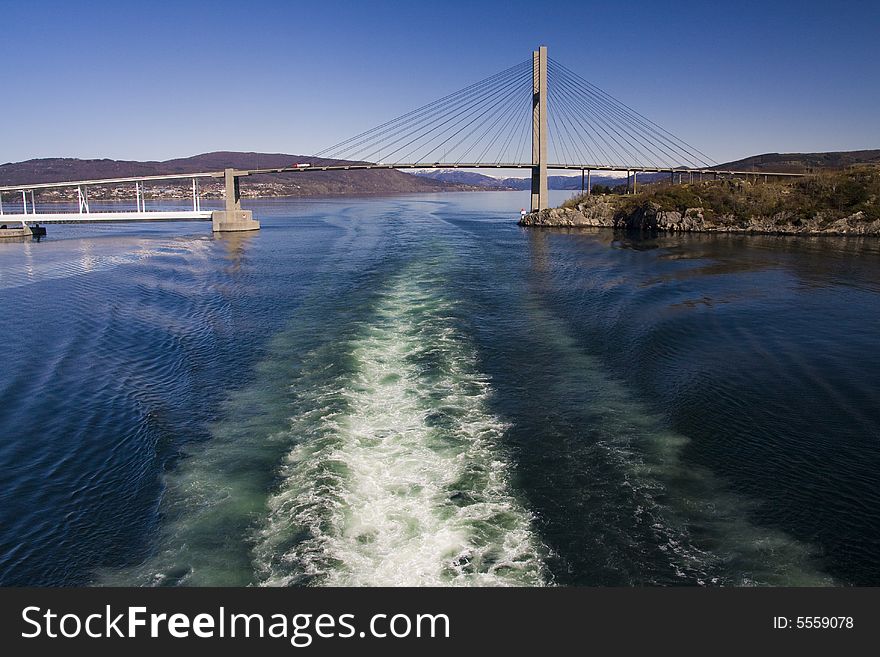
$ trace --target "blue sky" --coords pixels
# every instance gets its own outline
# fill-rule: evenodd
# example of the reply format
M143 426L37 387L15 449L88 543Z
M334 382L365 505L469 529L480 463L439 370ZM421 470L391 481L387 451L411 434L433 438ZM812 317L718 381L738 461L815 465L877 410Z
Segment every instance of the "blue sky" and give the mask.
M167 159L218 149L309 154L528 58L535 45L547 44L551 56L721 162L763 152L880 149L880 69L876 44L880 28L880 2L747 1L713 2L541 2L454 0L394 2L224 2L53 2L0 0L0 64L3 74L0 162L55 156Z

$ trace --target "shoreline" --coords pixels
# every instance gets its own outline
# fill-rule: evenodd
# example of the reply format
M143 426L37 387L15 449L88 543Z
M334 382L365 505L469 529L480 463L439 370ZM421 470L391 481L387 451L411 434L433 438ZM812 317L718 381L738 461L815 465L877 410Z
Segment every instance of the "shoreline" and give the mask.
M620 208L618 203L603 197L579 203L574 207L563 207L529 212L517 222L522 226L578 228L606 228L635 231L661 231L671 233L720 233L770 235L793 235L880 236L880 219L870 220L860 211L841 217L827 212L819 212L807 217L799 216L790 210L768 215L737 216L732 214L712 215L700 207L687 208L683 211L661 209L655 204L641 205L633 209Z

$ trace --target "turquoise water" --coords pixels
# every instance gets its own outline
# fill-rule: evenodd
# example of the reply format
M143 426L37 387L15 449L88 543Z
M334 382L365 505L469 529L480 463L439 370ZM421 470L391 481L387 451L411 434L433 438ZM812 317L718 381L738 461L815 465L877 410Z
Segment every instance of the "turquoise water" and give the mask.
M880 583L880 460L876 442L880 432L880 246L874 239L640 235L524 229L514 225L525 194L500 192L362 199L254 201L251 205L264 224L260 233L214 236L203 222L51 227L44 241L0 244L0 323L6 342L0 384L0 580L3 584L284 585L751 585Z

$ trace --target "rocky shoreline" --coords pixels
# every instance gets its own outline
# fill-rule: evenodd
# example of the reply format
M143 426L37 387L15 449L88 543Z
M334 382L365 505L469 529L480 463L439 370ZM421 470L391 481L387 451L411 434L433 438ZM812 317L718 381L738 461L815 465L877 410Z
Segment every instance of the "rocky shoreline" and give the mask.
M601 195L588 198L579 202L573 207L562 207L530 212L519 221L519 225L553 227L601 227L632 230L683 232L712 232L790 235L880 235L880 220L868 220L861 211L843 217L835 216L828 212L818 212L808 217L799 216L795 213L786 211L767 216L738 216L731 214L713 215L698 207L687 208L683 212L664 210L654 203L648 203L632 209L621 209L619 200L626 197Z

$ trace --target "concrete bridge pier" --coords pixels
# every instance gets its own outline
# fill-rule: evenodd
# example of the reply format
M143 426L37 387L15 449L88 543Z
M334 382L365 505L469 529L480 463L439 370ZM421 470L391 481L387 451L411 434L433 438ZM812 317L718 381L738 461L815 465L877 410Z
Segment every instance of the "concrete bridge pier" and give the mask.
M240 189L239 178L234 169L229 168L224 170L225 192L225 210L212 211L212 228L214 232L235 232L257 230L261 227L259 221L253 219L252 211L242 210L240 200Z

